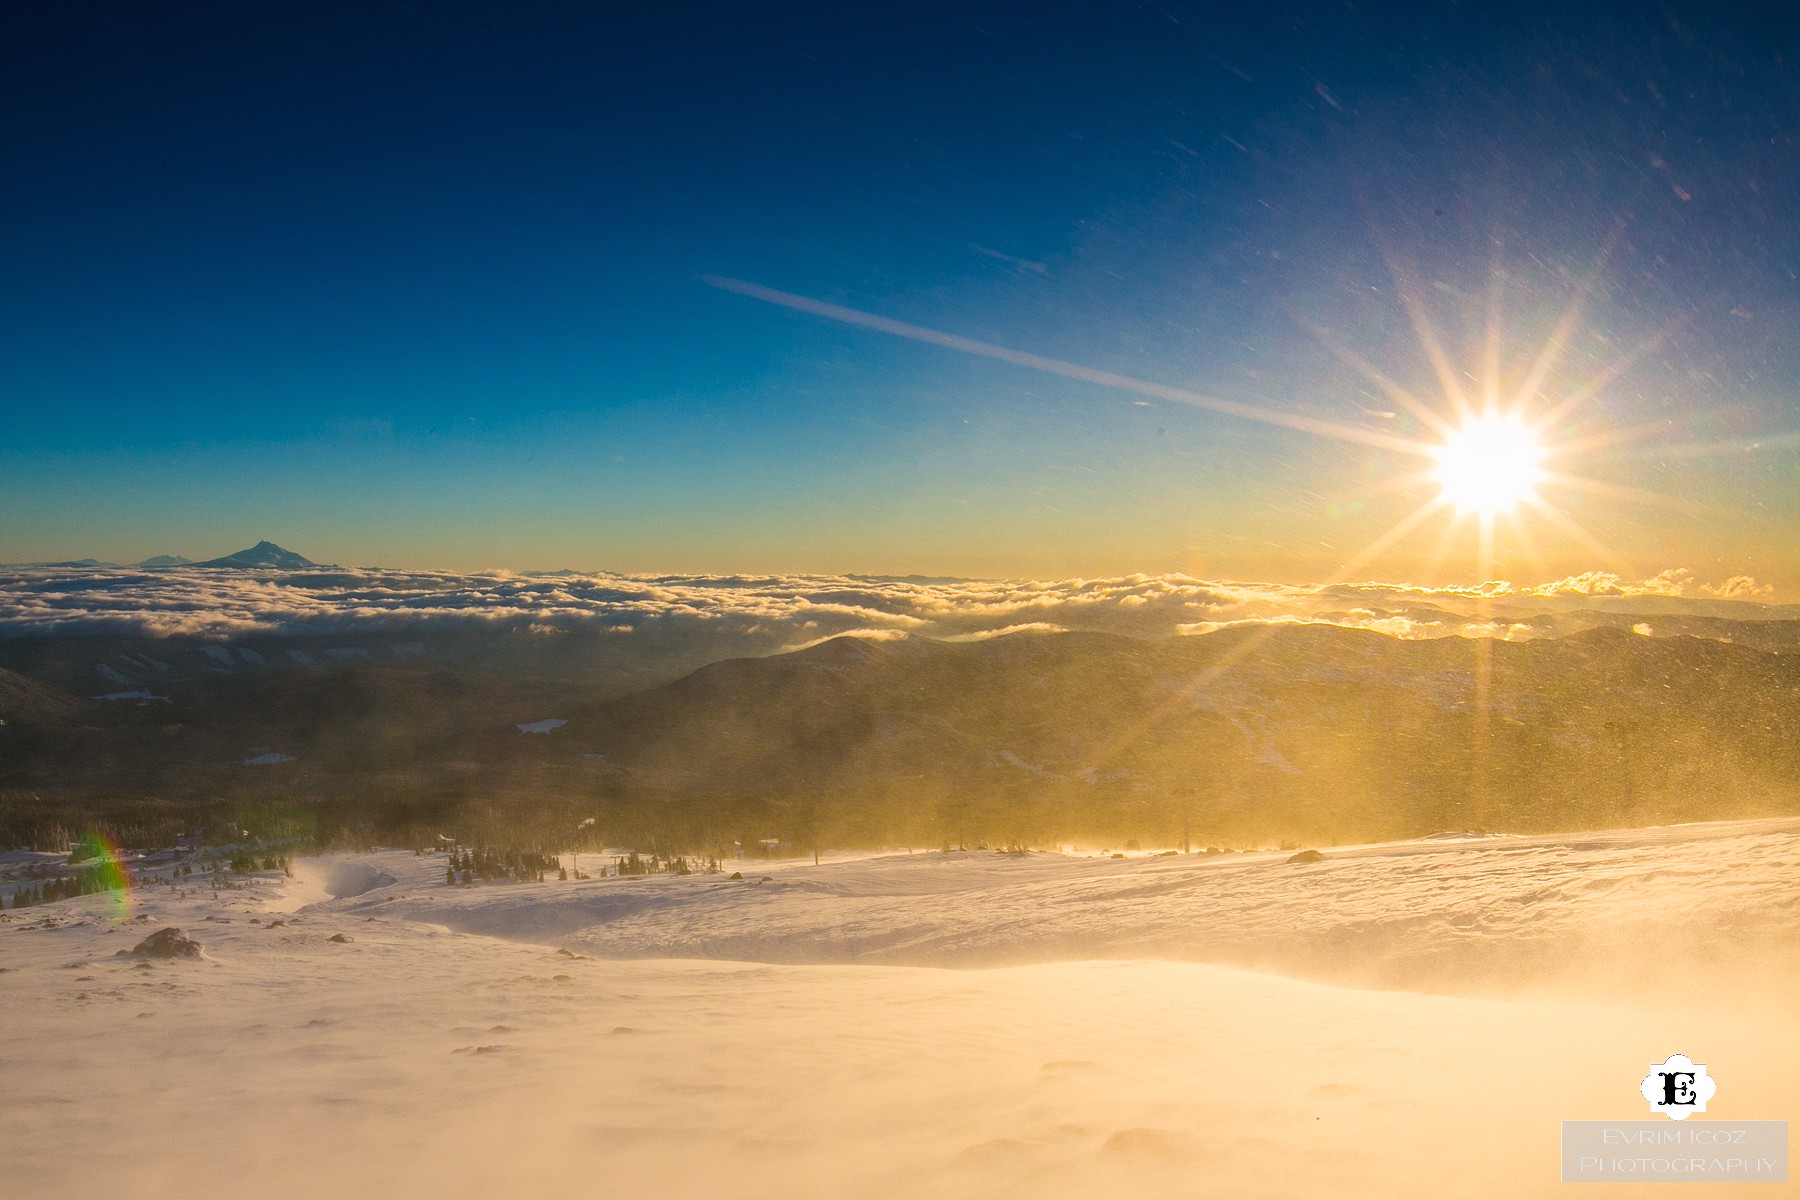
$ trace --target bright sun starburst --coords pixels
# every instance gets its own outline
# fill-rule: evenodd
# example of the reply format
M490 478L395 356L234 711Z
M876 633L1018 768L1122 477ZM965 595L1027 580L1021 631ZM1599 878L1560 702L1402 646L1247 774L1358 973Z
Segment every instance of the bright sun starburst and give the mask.
M1534 488L1541 478L1544 453L1532 431L1520 422L1494 413L1473 419L1448 434L1443 443L1432 451L1437 465L1431 476L1441 486L1443 497L1463 512L1489 516L1510 512L1535 495Z
M1441 532L1421 574L1433 578L1468 531L1473 533L1476 579L1494 581L1502 538L1542 575L1533 526L1584 547L1597 567L1632 573L1636 568L1575 520L1556 499L1559 493L1577 492L1638 505L1670 503L1667 496L1577 473L1581 460L1624 459L1628 443L1671 433L1667 421L1577 434L1572 420L1639 359L1659 346L1672 325L1606 364L1571 373L1562 364L1599 276L1599 267L1578 286L1568 306L1535 353L1513 357L1501 325L1503 277L1492 279L1484 352L1474 362L1459 362L1446 348L1421 299L1424 291L1396 261L1389 262L1397 293L1437 382L1434 389L1416 392L1364 359L1326 329L1305 325L1391 402L1395 411L1378 415L1395 423L1380 428L1213 396L916 325L740 280L707 276L711 286L844 323L1084 382L1393 454L1418 464L1417 468L1392 470L1357 491L1356 500L1382 494L1425 495L1418 505L1352 555L1323 585L1348 581L1398 544L1441 522ZM1682 444L1682 455L1735 452L1741 443Z

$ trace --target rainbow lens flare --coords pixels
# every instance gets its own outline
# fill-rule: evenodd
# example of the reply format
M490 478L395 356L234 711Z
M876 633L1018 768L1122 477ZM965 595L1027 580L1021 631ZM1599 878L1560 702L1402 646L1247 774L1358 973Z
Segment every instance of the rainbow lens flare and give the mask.
M98 891L110 894L114 915L121 918L129 915L132 905L131 890L134 885L122 850L109 838L100 832L90 832L77 843L79 872L88 878L82 891Z

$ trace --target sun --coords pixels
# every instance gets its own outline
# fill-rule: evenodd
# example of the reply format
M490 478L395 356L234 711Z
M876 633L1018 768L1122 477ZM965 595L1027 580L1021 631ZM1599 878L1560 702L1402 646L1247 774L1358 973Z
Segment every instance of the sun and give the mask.
M1582 328L1582 317L1599 279L1600 266L1582 283L1534 356L1513 362L1502 324L1503 275L1491 279L1484 353L1478 363L1458 364L1426 311L1417 282L1390 260L1396 290L1437 383L1434 392L1415 392L1354 351L1329 329L1306 326L1392 406L1393 411L1362 410L1391 424L1349 423L1142 379L906 322L741 280L708 275L708 285L815 316L1099 386L1396 455L1420 464L1417 469L1386 470L1354 491L1352 499L1435 490L1340 565L1327 584L1345 583L1391 549L1443 518L1437 543L1422 572L1433 577L1472 523L1477 577L1493 583L1502 539L1534 567L1544 567L1531 528L1545 528L1583 547L1597 563L1630 567L1616 550L1588 531L1557 499L1573 491L1633 505L1669 503L1668 496L1579 472L1582 462L1642 457L1629 443L1668 436L1668 420L1587 432L1574 419L1626 371L1660 346L1676 325L1662 329L1616 358L1564 380L1559 366ZM1744 442L1686 442L1682 455L1742 453Z
M1532 498L1542 475L1540 466L1545 454L1531 430L1517 420L1495 414L1474 418L1447 434L1443 443L1431 451L1438 464L1431 476L1441 485L1443 499L1455 505L1459 511L1488 517L1512 511L1517 505Z

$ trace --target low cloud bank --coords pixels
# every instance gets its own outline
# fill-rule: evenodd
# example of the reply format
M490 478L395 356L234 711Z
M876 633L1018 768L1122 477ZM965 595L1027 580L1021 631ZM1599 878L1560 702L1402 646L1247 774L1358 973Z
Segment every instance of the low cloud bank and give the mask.
M1530 587L1503 583L1441 588L1375 583L1310 586L1208 581L1177 574L1049 581L930 580L798 575L730 576L531 575L366 569L234 571L183 568L152 570L59 568L0 571L0 637L43 636L212 637L329 635L427 626L500 627L545 639L582 631L622 637L692 627L715 634L735 632L794 648L848 633L891 638L915 635L959 641L1070 629L1155 637L1201 634L1236 625L1278 623L1332 624L1406 637L1477 636L1520 638L1551 632L1544 621L1583 609L1756 617L1800 614L1758 602L1771 590L1742 575L1711 585L1678 568L1637 583L1595 572Z

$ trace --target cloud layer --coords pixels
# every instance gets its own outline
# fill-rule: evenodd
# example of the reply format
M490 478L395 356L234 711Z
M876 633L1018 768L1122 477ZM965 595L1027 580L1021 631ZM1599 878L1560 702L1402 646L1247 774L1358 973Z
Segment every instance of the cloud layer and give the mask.
M621 636L694 627L716 633L739 632L789 649L843 634L971 640L1022 633L1085 629L1151 637L1201 634L1244 623L1327 623L1407 637L1466 636L1526 637L1551 631L1544 620L1584 609L1743 616L1776 615L1760 598L1769 591L1744 576L1709 585L1678 568L1637 583L1597 572L1524 588L1501 582L1455 589L1372 583L1308 586L1208 581L1177 575L1034 581L984 581L822 576L678 576L465 574L368 569L291 572L178 568L151 570L63 568L0 571L0 636L242 637L336 635L437 626L496 627L546 639L578 631Z

